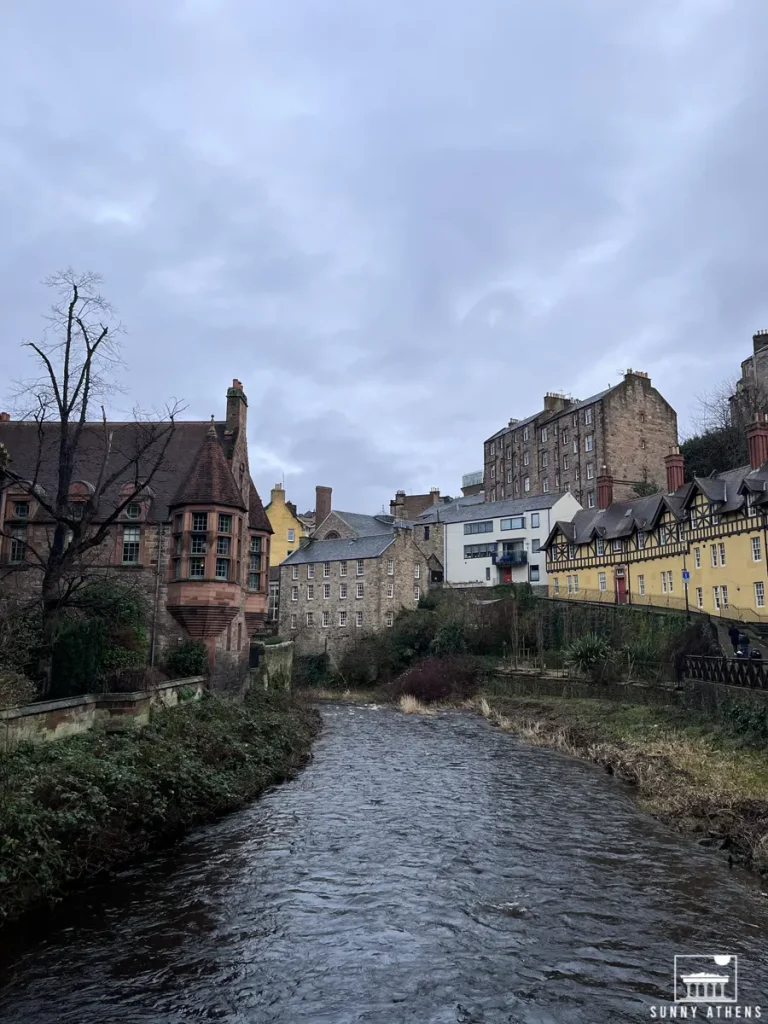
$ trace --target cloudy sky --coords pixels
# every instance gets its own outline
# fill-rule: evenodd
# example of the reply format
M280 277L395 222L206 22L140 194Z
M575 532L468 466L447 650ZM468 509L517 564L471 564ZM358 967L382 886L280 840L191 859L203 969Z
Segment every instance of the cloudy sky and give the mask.
M4 378L29 371L19 341L39 337L48 296L40 281L62 266L98 270L126 326L124 392L113 412L183 397L189 419L221 414L226 386L237 375L249 396L251 467L262 495L284 474L289 495L302 508L314 506L314 483L331 484L335 507L377 512L397 488L457 492L462 474L482 466L482 441L511 417L535 412L546 390L566 390L582 398L607 386L628 366L647 370L687 427L695 395L738 369L755 329L768 326L768 66L764 51L768 17L766 0L270 0L33 0L2 5L0 67L0 314Z

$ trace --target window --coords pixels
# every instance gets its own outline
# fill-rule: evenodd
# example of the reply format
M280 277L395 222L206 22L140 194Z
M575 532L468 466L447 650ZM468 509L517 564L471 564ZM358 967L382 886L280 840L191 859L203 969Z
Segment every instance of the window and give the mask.
M607 590L607 581L605 572L598 572L598 589L603 592Z
M579 580L578 575L573 575L573 592L578 594L579 590Z
M640 574L637 578L638 586L638 592L640 596L645 596L645 579L644 575Z
M424 526L424 539L425 541L430 539L430 526L426 525L428 526ZM509 475L508 473L508 478L510 478Z
M343 577L347 575L347 561L340 561L339 575Z
M394 612L386 612L385 622L387 627L392 627L394 622Z
M355 614L355 622L356 628L362 628L363 624L363 612L358 610ZM392 615L392 613L388 613L388 617ZM393 623L389 622L386 624L390 625Z
M295 543L295 528L291 528L287 530L287 543Z
M562 444L565 445L569 442L569 433L567 429L563 429L561 436Z
M347 613L344 609L343 611L339 611L338 616L338 625L341 627L346 627L347 623Z
M559 595L559 578L555 578L553 581L553 593L555 596Z
M540 579L540 569L538 565L529 565L529 582L538 582Z
M192 532L206 532L208 523L208 512L194 512L192 515Z
M192 534L190 542L190 552L193 554L205 554L207 550L207 542L205 534L196 535Z
M175 515L173 525L173 530L175 533L179 533L182 531L183 517L182 515Z
M526 493L530 492L530 479L527 475L524 479L523 485L523 489Z
M323 584L323 599L330 599L331 593L331 588L330 584Z
M347 599L347 583L342 583L339 587L339 599L343 600Z
M387 585L387 598L392 599L394 596L394 584L390 582Z
M507 472L506 476L506 480L507 484L512 483L512 469L508 469Z
M514 517L508 518L500 520L500 528L502 531L513 530L518 530L525 529L525 517L521 516Z
M419 579L420 577L420 563L416 563L414 566L414 579Z
M12 563L18 563L23 562L25 558L27 529L23 527L12 527L10 531L11 536L9 554L9 561Z
M719 547L720 565L724 566L726 565L725 542L720 542L718 546Z
M123 527L122 563L139 563L140 534L140 527Z
M394 559L390 558L387 562L387 575L392 576L394 575Z
M587 493L587 502L588 508L595 508L595 492L592 490Z
M495 455L495 442L492 442L490 446L490 455L493 456Z
M720 610L721 606L720 595L720 586L713 586L713 594L714 610Z
M360 576L364 574L364 559L356 559L356 575Z
M673 573L671 570L667 572L667 588L669 593L673 593Z
M572 444L572 450L573 454L578 454L579 450L579 445L578 438L574 437Z
M643 531L638 531L636 538L636 545L638 550L644 550L646 546L646 533Z
M530 438L530 431L528 426L523 427L523 441L528 441Z
M199 558L191 557L189 564L189 574L190 578L204 578L205 574L205 562L204 558Z
M298 566L292 566L292 579L294 580L298 580L299 573Z
M530 456L528 451L523 452L523 465L527 467L530 463Z
M569 459L568 455L563 455L562 460L562 467L563 471L567 471L569 468Z
M322 611L322 627L327 628L330 623L330 613L327 611Z
M548 477L544 477L542 481L542 486L543 492L548 493L550 489L550 483Z
M251 537L249 549L252 556L257 555L260 557L262 552L262 537Z
M701 551L700 547L694 547L694 561L695 569L701 569Z
M324 562L323 567L323 574L324 578L330 577L331 573L331 562Z
M257 591L261 589L261 574L257 571L250 571L248 579L249 580L248 585L250 590Z
M491 465L491 472L490 470L491 479L495 479L496 473L496 468L494 464L492 467Z
M577 549L575 544L568 544L568 559L575 559L577 555Z
M362 599L364 596L364 585L362 582L358 582L356 586L356 599Z
M573 592L573 577L568 575L567 580L567 591L569 594Z
M713 543L710 550L711 552L711 563L712 567L718 567L718 548L717 544Z
M703 609L704 605L703 596L703 587L696 587L696 604L698 609Z
M611 547L612 552L616 553L620 553L623 548L623 543L621 539L617 538L612 540Z
M721 585L721 596L722 606L727 609L728 606L728 589L726 585Z
M761 543L759 537L753 537L751 540L751 545L752 559L755 563L761 561Z
M531 528L538 528L540 525L540 514L537 512L531 514Z
M295 602L298 601L299 590L298 586L291 586L291 601Z
M125 514L128 519L136 519L140 518L141 512L141 504L134 502L130 502L125 509ZM18 508L18 503L16 507Z
M763 581L754 582L755 604L757 608L761 608L765 607L765 585Z
M667 593L667 576L665 571L661 571L661 588L663 593Z
M19 501L14 503L14 518L19 519L28 519L30 507L29 502Z
M548 452L546 451L541 452L541 456L540 460L541 468L548 468Z
M605 543L603 538L596 538L596 555L603 556L605 552Z
M297 629L297 615L293 612L290 617L290 627L293 631Z
M548 440L548 429L546 426L541 428L541 442L544 443Z
M593 420L592 409L593 408L589 407L584 410L584 424L588 425L592 424Z
M660 524L658 534L659 545L664 547L667 543L667 527Z
M314 600L314 584L307 584L306 589L306 596L307 600Z
M754 495L750 493L746 495L746 509L748 517L753 517L757 515L757 511L754 506Z
M534 538L531 542L531 549L532 553L536 553L540 551L540 539Z
M585 451L590 452L594 451L594 434L588 434L585 438Z
M493 520L483 521L464 523L464 534L466 535L488 533L493 532Z
M217 555L225 556L229 556L231 552L231 537L227 536L218 536L217 538L216 551Z
M311 627L314 623L314 614L311 610L306 613L306 625Z
M487 581L490 581L491 577L491 571L490 567L486 567L485 572L485 577Z
M464 545L464 558L488 558L496 553L497 547L496 542L488 542L490 543L478 544Z
M225 580L229 579L229 567L230 563L228 558L217 558L215 565L215 578L221 580Z
M313 579L314 577L314 565L308 564L307 567L307 579Z
M220 533L231 534L232 530L232 516L228 514L219 514L218 519L218 532Z
M414 589L414 600L419 602L420 598L420 586L415 584Z

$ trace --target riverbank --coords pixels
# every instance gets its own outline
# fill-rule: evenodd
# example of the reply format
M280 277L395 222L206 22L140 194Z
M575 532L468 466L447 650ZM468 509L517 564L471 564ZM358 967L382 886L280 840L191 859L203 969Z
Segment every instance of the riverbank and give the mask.
M187 829L242 807L270 786L293 776L308 756L319 722L318 714L285 693L254 691L241 704L206 695L202 701L155 713L147 728L131 733L112 734L97 732L45 745L24 745L0 756L0 925L37 905L55 901L67 887L110 871L158 845L179 838Z
M638 805L678 831L698 838L701 845L715 847L734 861L766 875L768 871L768 750L732 729L705 716L678 707L634 705L605 700L546 697L505 697L488 695L471 702L490 722L532 744L551 747L603 766L608 771L636 787Z

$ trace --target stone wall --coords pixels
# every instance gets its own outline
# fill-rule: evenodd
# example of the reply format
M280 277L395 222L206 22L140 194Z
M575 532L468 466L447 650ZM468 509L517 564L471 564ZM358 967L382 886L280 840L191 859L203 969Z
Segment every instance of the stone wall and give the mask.
M251 685L260 686L266 689L290 689L290 682L293 668L294 644L291 640L276 644L267 644L259 643L254 645L259 651L259 665L250 671Z
M109 694L94 694L37 703L0 711L0 750L24 742L42 742L58 740L87 732L96 726L112 732L142 727L149 723L151 709L175 707L185 699L199 700L205 688L205 677L199 676L162 683L150 691Z

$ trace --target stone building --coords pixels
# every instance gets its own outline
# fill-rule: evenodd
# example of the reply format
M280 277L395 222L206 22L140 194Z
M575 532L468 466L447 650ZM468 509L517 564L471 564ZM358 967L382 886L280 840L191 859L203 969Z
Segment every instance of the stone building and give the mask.
M270 501L265 510L273 531L271 542L271 565L276 566L297 548L301 537L307 536L310 532L302 519L298 516L295 504L287 501L285 489L281 483L276 483L271 491Z
M583 401L576 400L558 393L548 393L544 398L544 410L523 420L511 419L506 426L488 439L484 446L484 488L487 499L493 501L551 492L568 491L587 509L597 505L597 477L610 474L617 499L634 496L637 484L662 486L665 474L664 459L670 448L677 444L677 419L675 411L652 385L648 374L628 369L621 382Z
M301 547L280 565L279 633L282 637L294 639L298 655L328 652L332 659L365 634L391 627L399 610L415 608L434 578L443 578L434 551L434 539L429 537L424 543L424 528L414 529L412 524L388 515L372 516L333 510L325 514L313 536L302 541ZM324 499L330 504L330 488ZM325 511L319 501L317 507Z
M406 494L405 490L398 490L394 498L390 503L390 514L398 519L411 521L431 506L441 502L440 489L433 487L428 494Z
M73 485L59 514L71 517L72 530L96 530L107 523L104 539L75 570L82 575L111 575L134 583L145 592L151 611L151 662L161 662L163 649L187 636L203 639L208 650L212 683L222 686L237 683L247 671L249 638L262 632L266 613L271 527L249 472L247 442L247 400L241 383L236 379L227 391L225 421L178 422L170 429L161 453L141 447L140 439L155 425L144 423L86 424L77 450ZM56 521L49 510L57 503L59 424L14 421L6 414L0 415L0 442L10 456L9 472L0 486L0 580L4 593L36 594L41 582L41 564ZM111 481L98 508L92 502L102 471ZM129 456L132 451L144 451L135 460Z
M744 428L754 420L756 416L768 407L768 330L760 330L753 335L753 354L741 362L741 376L736 383L736 388L729 401L732 422Z

